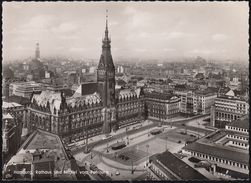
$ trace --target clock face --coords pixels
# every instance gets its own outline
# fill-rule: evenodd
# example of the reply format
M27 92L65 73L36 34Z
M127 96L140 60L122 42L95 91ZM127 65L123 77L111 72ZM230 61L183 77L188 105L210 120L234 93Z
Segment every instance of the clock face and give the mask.
M98 74L101 75L105 75L105 71L103 70L98 70Z

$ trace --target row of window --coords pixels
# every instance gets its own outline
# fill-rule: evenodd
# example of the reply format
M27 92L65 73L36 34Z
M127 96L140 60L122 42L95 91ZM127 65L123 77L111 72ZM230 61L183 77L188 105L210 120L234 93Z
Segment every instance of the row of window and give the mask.
M243 147L247 147L248 145L247 144L235 141L231 141L232 144L235 145Z
M236 139L248 141L248 138L240 136L228 134L227 137Z
M156 168L154 164L151 164L153 165L149 167L151 171L161 179L164 180L168 180L168 176L167 178L164 173L162 171L161 172L157 166Z
M241 117L236 115L230 114L228 114L220 112L216 112L216 117L220 118L224 118L230 120L236 120L240 118Z
M203 158L214 161L225 164L232 166L236 166L240 168L247 169L248 169L248 166L244 164L232 161L219 158L212 156L199 153L195 152L191 152L192 155L195 156L202 158Z
M241 132L248 132L248 130L246 129L236 127L230 126L226 126L227 129L233 130Z
M71 128L74 129L75 129L89 125L97 123L100 123L101 121L101 117L96 117L98 118L94 118L89 120L76 122L74 124L74 121L71 125Z

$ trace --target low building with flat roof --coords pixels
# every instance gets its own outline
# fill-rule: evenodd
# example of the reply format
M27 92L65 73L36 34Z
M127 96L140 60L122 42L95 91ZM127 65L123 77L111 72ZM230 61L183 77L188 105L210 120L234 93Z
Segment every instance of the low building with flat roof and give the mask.
M24 97L29 99L31 96L33 92L37 92L42 91L42 85L39 83L33 82L35 81L31 81L29 82L19 82L11 83L9 87L9 93L10 97L12 95Z
M161 154L157 154L150 157L150 162L149 171L154 174L161 180L208 180L208 178L203 175L193 168L180 159L170 152L166 151Z
M202 160L206 160L211 162L218 165L217 166L221 167L244 174L248 174L249 170L249 133L248 135L249 119L247 115L241 118L234 121L224 129L219 130L210 134L199 140L183 147L182 152L191 156L193 156Z

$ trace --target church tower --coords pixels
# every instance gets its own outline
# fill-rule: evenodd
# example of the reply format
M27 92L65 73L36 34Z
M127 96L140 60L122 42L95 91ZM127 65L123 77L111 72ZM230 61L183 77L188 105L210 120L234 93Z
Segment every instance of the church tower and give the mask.
M36 59L40 58L40 52L39 47L39 43L36 43L36 47L35 56Z
M111 40L108 36L108 19L107 21L108 16L106 14L106 22L105 35L102 41L102 52L99 63L97 71L97 81L102 87L100 88L100 92L104 106L109 108L115 105L115 69L111 53ZM107 14L107 9L106 12Z

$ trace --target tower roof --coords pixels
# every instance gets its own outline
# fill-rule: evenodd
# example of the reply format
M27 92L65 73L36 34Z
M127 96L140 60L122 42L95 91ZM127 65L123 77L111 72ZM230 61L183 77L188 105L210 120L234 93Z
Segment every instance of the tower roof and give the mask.
M101 69L101 68L103 69L114 70L115 68L114 66L112 57L111 52L111 44L110 46L111 41L109 37L108 22L108 10L106 10L106 23L105 32L105 36L102 41L102 53L100 59L98 68Z

